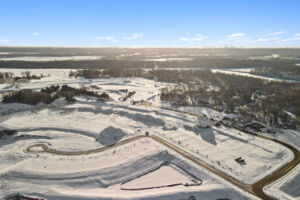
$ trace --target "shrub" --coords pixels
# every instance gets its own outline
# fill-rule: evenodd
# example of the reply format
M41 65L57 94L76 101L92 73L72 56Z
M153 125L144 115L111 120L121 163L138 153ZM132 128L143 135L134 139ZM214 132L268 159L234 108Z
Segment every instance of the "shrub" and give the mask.
M44 93L52 94L52 93L57 91L58 89L59 91L60 86L49 86L51 87L47 87L43 89L41 89L41 92L46 92Z
M66 85L62 85L61 90L59 86L53 86L45 88L40 91L33 91L28 89L14 92L4 96L2 102L5 103L20 103L32 105L37 105L35 104L42 103L49 104L53 102L55 100L60 97L64 97L68 102L72 102L76 101L73 96L84 95L89 96L96 97L100 100L107 100L110 98L108 94L107 93L103 93L99 95L98 93L92 91L88 91L87 88L81 88L79 89L70 87ZM55 92L55 95L52 94Z
M15 92L14 92L8 95L4 96L2 103L22 103L31 105L35 105L41 102L47 104L52 103L56 98L57 97L53 97L49 94L44 92L37 92L30 90L23 90Z

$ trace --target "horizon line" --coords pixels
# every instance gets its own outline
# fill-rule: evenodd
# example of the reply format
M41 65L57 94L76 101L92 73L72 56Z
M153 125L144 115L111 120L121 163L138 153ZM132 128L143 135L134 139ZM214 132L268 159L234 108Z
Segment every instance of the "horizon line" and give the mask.
M0 48L134 48L132 49L137 48L188 48L193 49L191 48L200 49L210 49L208 48L215 49L217 48L222 49L238 48L243 49L300 49L300 46L45 46L38 46L16 45L11 45L7 46L0 46Z

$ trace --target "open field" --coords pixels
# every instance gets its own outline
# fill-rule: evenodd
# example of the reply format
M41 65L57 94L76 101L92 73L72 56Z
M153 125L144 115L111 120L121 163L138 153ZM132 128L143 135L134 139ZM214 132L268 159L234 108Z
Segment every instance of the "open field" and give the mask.
M15 103L11 104L0 103L0 122L1 129L9 129L18 131L16 135L2 137L0 141L1 155L1 162L0 181L5 189L0 192L1 198L18 193L31 196L38 196L50 199L67 199L82 198L86 199L105 198L155 199L186 198L193 195L200 199L216 199L220 198L237 199L256 199L253 195L242 190L167 147L148 138L144 138L126 143L131 138L142 136L147 132L151 135L158 136L180 149L212 167L244 184L252 184L271 174L293 159L293 153L285 147L274 142L265 140L225 126L213 126L209 128L200 128L196 126L197 118L196 116L159 108L166 105L159 100L160 89L171 84L140 78L107 78L101 79L69 78L67 69L59 70L42 70L48 77L23 83L17 86L13 84L5 84L0 90L2 94L12 90L29 89L37 90L54 85L60 85L67 84L73 87L87 87L91 90L100 93L107 92L112 99L104 102L88 96L75 96L75 103L69 103L63 99L58 99L50 104L39 104L35 106ZM197 114L203 114L207 116L226 115L209 109L198 109ZM105 148L123 141L125 145L109 148L104 151L91 151L95 149ZM293 178L298 174L297 170L285 178L287 183L294 182ZM58 152L83 152L89 152L82 155L69 153L62 155ZM123 98L130 90L136 93L125 100ZM239 156L245 160L242 164L235 161ZM276 186L277 189L285 191L287 186ZM23 151L32 145L36 145L30 149L33 153ZM40 144L44 145L51 150L47 153ZM131 100L143 103L131 105ZM298 195L293 192L287 192L287 195ZM160 177L161 181L149 181ZM31 73L41 73L37 69ZM21 70L14 70L15 75ZM172 179L165 178L172 176Z

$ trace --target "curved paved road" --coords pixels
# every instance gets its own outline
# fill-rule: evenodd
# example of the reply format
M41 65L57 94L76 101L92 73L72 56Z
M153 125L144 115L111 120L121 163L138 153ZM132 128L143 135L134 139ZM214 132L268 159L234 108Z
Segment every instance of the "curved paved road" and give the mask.
M261 135L245 130L235 127L231 126L231 128L235 129L248 134L267 140L280 144L284 146L293 152L294 156L293 160L292 160L274 172L274 173L270 174L263 178L259 181L255 183L250 185L246 184L244 184L236 180L232 182L228 179L222 176L222 177L236 185L259 197L263 199L270 200L274 199L264 193L263 188L279 179L288 173L297 166L300 162L300 152L294 147L293 146L282 141L277 140L273 138ZM157 108L185 114L194 116L199 117L200 115L195 114L187 112L176 110L168 108L151 106ZM224 123L220 122L223 126L227 126ZM237 181L239 183L233 183ZM230 177L233 179L235 178ZM244 186L241 185L243 184Z
M115 144L109 146L97 148L95 149L83 151L76 151L72 152L68 151L62 151L50 148L47 145L43 144L38 144L32 145L28 147L23 150L26 153L44 153L44 152L53 154L62 155L83 155L101 152L126 144L134 141L141 138L145 137L147 136L141 135L127 139L123 140ZM41 149L36 149L36 148L40 148Z
M277 170L273 173L263 178L259 181L253 184L245 184L215 168L202 161L184 150L165 140L155 135L143 136L145 135L136 136L122 141L113 145L90 150L82 151L71 152L65 151L61 151L50 148L44 144L37 144L27 147L23 152L30 153L38 153L45 152L54 154L65 155L81 155L102 152L112 148L126 144L145 137L150 138L169 148L183 156L188 159L199 165L220 176L235 185L242 189L251 193L260 198L268 200L272 200L272 198L263 192L263 188L279 179L285 175L297 166L300 162L300 152L293 146L281 141L265 136L260 135L234 127L233 128L246 133L259 137L263 139L272 141L280 144L288 148L293 152L294 156L293 160L289 162ZM159 108L195 116L200 116L198 115L166 108ZM41 149L34 149L39 148Z

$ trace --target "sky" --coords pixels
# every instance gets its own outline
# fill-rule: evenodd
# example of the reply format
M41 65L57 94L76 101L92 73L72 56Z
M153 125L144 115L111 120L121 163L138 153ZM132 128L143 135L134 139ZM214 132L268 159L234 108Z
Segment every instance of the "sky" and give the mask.
M280 47L300 47L300 0L176 0L0 0L0 46L130 46L134 47L138 46L189 47Z

